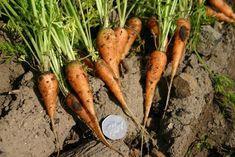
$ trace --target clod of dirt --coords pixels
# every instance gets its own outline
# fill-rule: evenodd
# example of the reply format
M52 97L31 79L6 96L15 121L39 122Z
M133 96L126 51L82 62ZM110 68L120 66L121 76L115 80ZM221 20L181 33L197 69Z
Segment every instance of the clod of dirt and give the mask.
M24 71L23 67L19 64L13 62L11 63L6 63L0 64L0 77L1 75L0 80L0 93L7 92L9 92L12 88L12 84L15 79L24 73Z
M175 90L174 90L177 97L180 98L185 98L195 93L196 90L198 90L198 87L197 82L194 77L193 77L190 75L186 73L181 73L180 75L175 78L173 82L173 87L174 85Z
M23 157L27 156L42 157L47 157L55 151L54 136L50 127L50 121L47 115L45 110L39 101L33 89L29 87L25 86L21 86L19 89L20 92L16 95L16 99L11 101L10 104L5 104L10 106L10 110L5 116L0 118L0 149L2 153L1 155L8 157L13 156ZM63 142L72 126L74 122L69 114L63 109L59 103L56 116L56 130L57 130L60 143L60 146L62 146Z
M207 26L202 26L202 32L200 37L200 41L201 41L199 45L197 45L197 49L199 53L205 56L207 56L211 54L211 48L212 48L217 45L217 43L221 41L222 34L217 31L212 27L209 25L205 25Z
M213 99L214 97L212 85L208 72L202 68L201 64L199 64L196 55L192 54L188 59L189 66L184 67L183 72L192 76L196 81L198 88L190 95L182 99L176 98L172 98L169 107L170 117L164 122L164 126L170 126L165 133L168 135L167 139L169 146L163 145L167 149L171 157L180 157L185 156L185 154L193 151L190 146L194 145L194 141L209 143L217 149L221 149L221 145L225 143L229 146L233 145L234 140L231 128L230 129L221 113L215 109L217 107L213 103ZM223 28L222 33L219 33L210 26L203 26L201 41L198 46L198 49L203 58L212 71L219 73L224 73L228 72L228 62L229 58L233 57L233 53L235 49L235 29L230 26ZM191 153L192 156L203 155L209 154L209 151L203 150L203 154ZM208 137L207 141L201 141L201 136L206 134Z
M62 156L59 157L120 157L120 155L116 152L107 147L101 143L98 143L94 141L92 141L84 145L80 146L79 146L76 148L66 152L60 155ZM112 146L119 151L122 152L123 155L128 156L129 153L129 149L126 144L122 141L117 141L115 142L111 142Z
M206 71L199 67L194 69L188 66L185 70L185 73L181 74L179 79L183 81L183 83L186 79L189 84L195 84L191 86L194 88L197 87L195 91L191 92L191 95L186 95L188 96L182 99L180 98L172 98L168 109L171 113L171 117L165 122L165 127L170 125L174 128L167 131L170 132L171 137L173 137L173 142L170 146L169 153L170 151L171 156L178 157L184 156L188 148L195 137L196 133L196 126L198 125L198 121L204 109L208 102L205 99L206 95L212 92L212 85L209 76ZM185 90L178 92L182 94L180 95L185 95ZM185 84L181 84L180 88L184 88ZM190 86L188 84L188 91L191 91Z

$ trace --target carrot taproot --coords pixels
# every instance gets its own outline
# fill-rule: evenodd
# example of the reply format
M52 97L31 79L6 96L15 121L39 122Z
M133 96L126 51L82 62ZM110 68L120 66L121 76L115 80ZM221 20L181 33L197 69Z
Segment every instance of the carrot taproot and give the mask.
M70 93L66 96L66 103L80 118L83 121L88 125L88 127L92 129L92 132L93 130L95 134L106 146L111 147L111 146L105 138L98 124L98 127L96 121L93 121L89 114L86 110L82 105L75 95L74 95Z
M99 125L99 123L91 117L90 116L90 115L80 102L76 96L71 93L69 93L66 97L66 104L78 115L81 120L85 122L88 126L94 133L101 142L108 147L118 153L122 156L124 156L121 152L111 146L111 145L106 139L103 134Z
M117 59L117 48L116 44L117 42L115 32L110 28L102 28L98 33L96 40L97 48L100 54L104 61L108 63L109 67L110 66L114 73L116 78L119 78L119 69Z
M234 23L235 21L235 20L234 20L231 18L227 16L223 13L219 12L217 12L210 7L208 5L206 8L206 12L207 16L216 18L217 20L226 22L230 23Z
M223 0L209 0L209 3L215 7L221 12L225 15L233 19L234 21L235 19L235 14L230 6Z
M96 115L94 107L93 99L93 95L91 90L89 84L88 78L86 73L83 69L82 65L77 61L72 61L67 65L65 70L66 74L66 77L69 83L80 99L86 110L95 118L96 118Z
M38 88L41 95L49 117L51 121L51 125L52 131L54 134L56 142L57 156L59 156L60 147L60 143L55 129L54 118L56 108L57 104L57 98L59 90L59 84L57 79L56 78L55 74L50 72L48 72L41 74L38 78Z
M121 56L121 60L122 60L126 57L129 52L129 49L130 51L132 45L138 36L141 31L142 27L142 23L140 19L136 17L134 17L130 18L127 22L127 27L126 29L128 33L128 40L126 44L122 55Z
M119 64L121 60L121 57L124 52L124 49L126 44L128 40L128 33L126 29L121 27L118 27L114 29L114 30L116 37L117 43L116 41L117 53L117 63Z
M146 86L145 99L145 103L144 108L145 106L144 118L143 123L145 127L147 120L150 110L153 99L156 86L160 79L165 68L167 61L167 57L165 53L160 51L156 51L156 50L150 54L150 58L148 64L146 78Z
M189 38L191 28L189 20L181 18L177 20L177 26L174 37L173 52L172 59L171 64L172 62L171 77L169 86L168 91L163 117L164 119L166 109L167 109L169 101L171 89L174 77L175 76L179 65L185 52L185 50L188 38Z
M118 80L115 77L111 69L107 63L106 65L106 62L101 59L97 61L95 65L95 71L97 75L101 80L105 82L105 83L109 88L110 90L114 95L119 102L124 113L128 115L138 127L142 128L141 124L139 123L137 119L134 115L133 113L129 108L126 102L120 87L119 84ZM147 131L145 130L144 130L145 132Z

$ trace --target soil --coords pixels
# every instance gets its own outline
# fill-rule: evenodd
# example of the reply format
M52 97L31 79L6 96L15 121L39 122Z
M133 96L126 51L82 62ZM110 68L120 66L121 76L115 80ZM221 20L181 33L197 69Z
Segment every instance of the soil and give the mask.
M198 61L196 53L186 52L185 59L180 68L174 81L170 103L166 114L166 118L162 119L162 112L164 107L166 96L168 77L169 73L166 72L157 89L147 126L148 130L155 140L144 144L144 154L155 157L160 155L159 150L167 156L177 157L190 156L206 157L207 156L219 156L234 155L235 147L235 138L234 121L230 116L226 116L221 112L219 104L215 100L215 94L213 88L213 83L209 74ZM49 119L42 104L40 96L36 88L35 77L37 74L27 70L24 65L14 62L7 63L1 58L0 63L0 152L0 156L7 157L17 156L21 157L42 157L55 156L56 147L54 134L51 130ZM91 132L78 117L67 108L62 97L60 95L56 116L56 128L62 150L60 156L65 157L85 156L89 157L94 156L119 156L119 154L107 148L94 137ZM235 28L230 25L222 25L216 22L214 26L204 26L202 29L201 41L198 46L199 55L203 58L212 70L219 73L228 74L231 78L235 79L235 73L234 68L235 58L233 55L235 51ZM93 92L96 112L101 123L106 116L113 114L117 114L123 116L128 121L128 133L124 139L116 141L110 141L114 147L127 156L140 156L140 144L139 131L135 124L122 111L116 100L102 81L91 75L89 78ZM146 57L136 55L132 55L124 60L125 69L122 69L122 74L121 85L128 105L140 122L143 118L143 108L144 84ZM229 110L229 114L233 115L235 114L233 110ZM157 143L158 147L154 147Z

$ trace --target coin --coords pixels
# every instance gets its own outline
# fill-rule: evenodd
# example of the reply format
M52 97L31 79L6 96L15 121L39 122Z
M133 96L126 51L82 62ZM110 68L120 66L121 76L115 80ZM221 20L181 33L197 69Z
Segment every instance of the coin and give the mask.
M115 140L121 139L124 138L127 132L127 124L126 120L122 117L118 115L110 115L108 116L103 120L102 125L102 130L105 136L110 139Z

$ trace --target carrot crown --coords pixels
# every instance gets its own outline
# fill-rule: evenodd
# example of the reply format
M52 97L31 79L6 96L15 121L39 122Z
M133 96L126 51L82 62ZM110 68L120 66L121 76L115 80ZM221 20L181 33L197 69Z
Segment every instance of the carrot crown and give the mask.
M168 41L168 36L171 30L174 31L175 28L173 24L175 17L176 10L177 6L178 0L166 0L168 1L162 0L156 0L158 1L153 4L156 4L156 8L157 12L158 20L160 31L160 35L158 38L158 45L157 49L161 51L166 52Z
M130 5L132 6L130 7L128 12L127 13L128 0L122 0L122 4L120 0L116 0L117 6L118 16L119 14L120 27L124 27L127 19L129 15L134 8L138 1L139 0L136 0L134 4Z
M100 20L104 28L110 27L109 26L109 16L112 11L113 5L113 0L96 0L96 4L97 8L100 18Z
M73 19L79 41L83 44L89 53L93 60L97 60L98 56L98 53L95 49L93 45L90 28L91 27L90 22L94 17L91 17L87 18L84 13L83 8L82 2L79 0L78 1L78 3L72 3L71 0L62 0L62 4L64 7L66 16ZM91 6L88 7L86 11L89 12L91 11L93 7ZM77 9L78 7L79 9L79 10Z
M179 9L179 17L184 18L188 18L188 17L190 14L192 10L193 0L179 0L178 11Z

